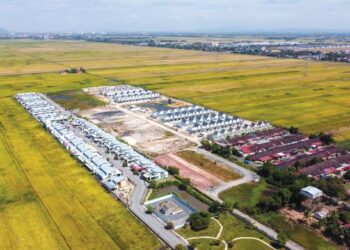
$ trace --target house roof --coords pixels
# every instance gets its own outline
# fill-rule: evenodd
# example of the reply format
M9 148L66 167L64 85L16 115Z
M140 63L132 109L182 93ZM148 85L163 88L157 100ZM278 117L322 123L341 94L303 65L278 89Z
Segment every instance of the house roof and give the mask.
M311 186L307 186L307 187L301 189L301 194L306 194L308 196L314 197L318 197L322 195L323 193L323 191L315 187Z

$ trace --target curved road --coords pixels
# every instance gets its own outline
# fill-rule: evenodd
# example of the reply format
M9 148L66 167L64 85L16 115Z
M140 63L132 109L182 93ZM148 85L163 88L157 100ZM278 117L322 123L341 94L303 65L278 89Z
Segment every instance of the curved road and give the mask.
M218 197L219 193L223 191L232 187L251 182L258 181L260 178L257 174L226 159L222 157L205 150L204 149L196 148L197 149L192 149L192 150L218 162L223 164L230 168L235 172L239 173L242 177L236 180L224 183L215 187L209 191L206 192L207 195L216 200L221 202L222 200Z

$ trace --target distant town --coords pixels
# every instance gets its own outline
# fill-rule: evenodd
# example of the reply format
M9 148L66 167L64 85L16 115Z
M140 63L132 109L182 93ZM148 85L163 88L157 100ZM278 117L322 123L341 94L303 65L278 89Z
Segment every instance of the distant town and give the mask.
M164 34L160 33L148 34L123 34L103 32L62 33L13 33L3 30L0 34L0 39L26 39L49 40L83 40L95 42L103 42L142 46L159 47L192 50L197 50L211 52L232 53L254 55L282 58L291 58L324 61L328 61L350 63L350 34L316 34L312 35L298 34L277 35L271 34L250 35L232 34L215 34L211 35L205 34L188 33L180 34Z

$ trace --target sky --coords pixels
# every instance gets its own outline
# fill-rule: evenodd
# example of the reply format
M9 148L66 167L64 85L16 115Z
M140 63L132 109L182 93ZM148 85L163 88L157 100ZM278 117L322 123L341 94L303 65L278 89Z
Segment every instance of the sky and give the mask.
M350 0L0 0L0 27L13 32L89 32L93 31L100 32L224 32L230 33L249 32L350 32Z

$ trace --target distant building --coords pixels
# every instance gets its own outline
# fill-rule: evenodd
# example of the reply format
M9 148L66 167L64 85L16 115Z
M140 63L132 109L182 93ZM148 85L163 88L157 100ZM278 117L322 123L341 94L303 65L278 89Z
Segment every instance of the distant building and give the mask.
M300 194L309 199L316 199L322 196L323 194L322 190L321 190L317 188L312 186L307 186L309 187L306 187L300 190Z
M327 217L329 213L330 212L326 209L322 209L318 211L314 214L314 216L317 220L321 220Z

